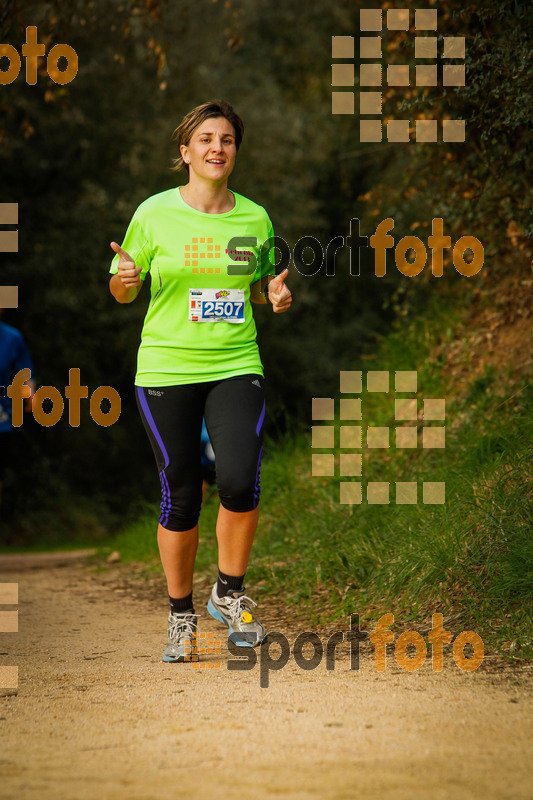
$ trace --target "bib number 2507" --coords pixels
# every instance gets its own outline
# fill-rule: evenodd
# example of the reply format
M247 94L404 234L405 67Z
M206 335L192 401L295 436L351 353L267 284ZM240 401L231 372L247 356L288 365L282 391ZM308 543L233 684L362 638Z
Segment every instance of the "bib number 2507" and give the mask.
M189 320L193 322L215 322L224 321L232 323L241 323L245 322L244 307L244 290L189 289Z
M220 301L203 301L203 315L206 317L211 316L227 318L235 318L243 315L244 302L225 302L218 300Z

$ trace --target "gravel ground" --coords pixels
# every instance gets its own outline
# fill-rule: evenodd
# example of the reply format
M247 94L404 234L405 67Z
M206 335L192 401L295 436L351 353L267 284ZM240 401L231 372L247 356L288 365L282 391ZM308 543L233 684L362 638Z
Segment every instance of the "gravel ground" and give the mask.
M224 629L207 615L208 586L199 586L196 593L201 630L221 639L221 653L202 656L203 669L190 664L165 664L160 660L166 637L166 595L128 589L118 566L99 572L83 560L30 557L1 559L0 583L19 583L19 606L2 606L6 610L19 608L19 633L0 633L0 664L19 667L18 689L0 689L0 799L7 800L159 800L185 791L198 800L222 797L348 800L357 797L391 799L507 798L517 800L533 798L532 759L531 667L504 667L497 657L487 659L477 672L462 672L448 656L441 673L432 672L429 657L417 672L404 672L390 656L385 672L376 672L372 650L364 650L358 671L350 669L349 644L339 645L335 670L326 671L324 659L314 670L302 671L291 657L284 669L270 672L268 689L260 687L261 661L249 671L230 671ZM292 644L299 630L290 630L280 610L263 608L260 617L270 629L283 630Z

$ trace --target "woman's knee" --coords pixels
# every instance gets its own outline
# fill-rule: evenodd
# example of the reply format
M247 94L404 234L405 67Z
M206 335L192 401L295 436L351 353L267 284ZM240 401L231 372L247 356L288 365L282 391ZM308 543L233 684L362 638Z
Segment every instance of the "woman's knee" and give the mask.
M201 501L198 503L193 502L183 503L172 500L168 501L163 497L160 508L160 512L159 523L168 530L177 531L186 531L192 529L197 525L199 518L201 505Z
M253 510L258 505L260 492L259 467L256 472L247 472L239 471L217 477L218 490L221 503L226 508L231 511L242 512Z
M172 473L163 470L160 474L161 484L161 501L159 522L165 528L176 531L185 531L195 527L199 518L202 500L202 486L201 477L193 483L184 484L174 481Z

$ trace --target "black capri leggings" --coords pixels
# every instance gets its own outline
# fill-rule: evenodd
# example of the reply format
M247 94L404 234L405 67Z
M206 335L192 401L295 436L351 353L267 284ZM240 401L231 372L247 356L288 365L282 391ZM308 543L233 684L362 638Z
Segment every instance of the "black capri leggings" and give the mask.
M202 420L204 416L215 455L216 479L221 504L230 511L243 512L253 510L258 505L260 492L260 470L265 410L263 377L254 373L210 382L153 388L136 387L137 406L153 449L160 477L162 493L160 523L166 529L177 531L189 530L197 524L202 500L201 437Z

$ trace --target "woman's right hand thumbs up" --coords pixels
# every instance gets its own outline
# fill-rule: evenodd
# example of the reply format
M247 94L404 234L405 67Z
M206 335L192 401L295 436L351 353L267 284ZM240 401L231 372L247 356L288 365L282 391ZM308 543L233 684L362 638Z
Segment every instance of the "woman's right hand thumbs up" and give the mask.
M124 286L128 288L138 287L142 285L142 281L139 276L142 268L140 267L136 268L133 260L129 254L120 247L114 240L110 245L113 250L119 254L118 275Z

